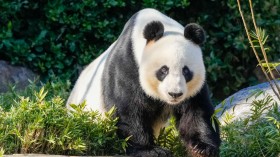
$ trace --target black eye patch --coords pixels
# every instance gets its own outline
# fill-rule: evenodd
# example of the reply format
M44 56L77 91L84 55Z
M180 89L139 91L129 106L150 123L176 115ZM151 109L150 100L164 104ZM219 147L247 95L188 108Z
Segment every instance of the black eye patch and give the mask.
M186 82L190 82L188 81L192 80L193 76L193 74L189 69L187 66L184 66L182 70L182 73L185 78Z
M169 74L169 68L165 65L163 66L158 70L157 69L156 76L159 81L163 81L165 77Z

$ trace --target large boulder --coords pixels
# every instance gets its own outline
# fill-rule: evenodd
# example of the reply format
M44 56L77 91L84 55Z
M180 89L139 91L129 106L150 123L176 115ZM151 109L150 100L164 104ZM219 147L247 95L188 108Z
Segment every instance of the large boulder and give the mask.
M28 80L34 81L38 76L30 70L24 67L10 65L8 62L0 60L0 93L3 93L8 91L10 87L11 86L15 86L15 89L18 90L24 89L26 86L30 84L30 83Z
M250 87L243 89L232 95L223 101L223 102L216 106L216 109L219 109L220 111L217 115L218 118L222 125L226 125L225 124L224 122L226 113L228 113L233 116L232 121L245 119L251 115L252 111L251 112L253 102L254 102L270 98L271 100L268 104L268 106L272 106L272 104L276 102L277 105L280 106L280 102L279 100L273 91L269 83L265 82L266 83L259 84L255 86ZM277 81L277 83L280 87L280 81ZM266 112L267 111L262 112L265 114Z

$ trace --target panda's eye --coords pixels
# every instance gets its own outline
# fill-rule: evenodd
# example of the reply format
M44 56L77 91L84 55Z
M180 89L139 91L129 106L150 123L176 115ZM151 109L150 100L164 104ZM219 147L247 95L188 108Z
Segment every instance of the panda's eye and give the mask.
M189 69L185 66L182 71L182 72L184 76L189 74L190 70L189 72Z
M183 75L185 78L186 82L188 82L192 79L193 75L192 73L187 66L184 66L182 70Z
M169 68L165 65L163 66L158 70L157 69L156 76L159 81L163 81L166 76L167 76L169 72Z
M160 71L162 72L160 73L167 75L169 70L167 66L162 66L164 67L161 67Z

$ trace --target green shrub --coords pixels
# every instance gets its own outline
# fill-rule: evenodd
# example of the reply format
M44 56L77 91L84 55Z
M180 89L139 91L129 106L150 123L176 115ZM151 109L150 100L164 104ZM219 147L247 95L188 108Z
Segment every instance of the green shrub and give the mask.
M160 133L157 139L155 139L155 143L160 146L166 148L172 152L175 157L188 157L187 152L184 146L183 145L181 138L180 140L179 132L177 131L175 123L176 119L173 117L169 120L170 125L160 130Z
M0 101L0 148L1 152L5 151L5 154L24 153L40 153L53 154L76 155L108 155L123 154L126 146L126 141L118 138L116 134L116 126L117 118L113 118L114 108L105 114L105 118L102 118L100 114L96 112L84 112L82 111L85 106L85 103L77 106L73 104L74 111L68 113L65 107L64 99L58 95L54 96L47 96L48 92L43 89L48 88L56 88L53 93L60 90L63 94L63 89L58 90L57 87L62 85L52 83L43 87L39 90L32 88L35 90L34 94L29 93L30 97L17 95L12 101L7 101L3 102L11 104L4 104ZM4 94L0 100L11 99L10 97ZM1 106L5 106L5 110L4 110Z
M222 142L220 155L225 156L248 157L246 156L255 157L264 156L275 157L280 154L280 116L279 109L276 103L272 100L271 96L267 96L262 100L253 101L251 108L252 114L247 118L243 120L231 121L232 115L228 115L225 120L227 125L221 127L222 137L223 142ZM266 109L268 109L268 113L264 116L262 116ZM269 106L270 102L274 105Z
M53 77L51 77L52 81L46 83L38 82L38 80L36 80L33 82L30 81L30 85L25 88L24 90L18 91L15 90L15 86L10 86L10 91L6 93L0 93L0 105L4 111L6 111L10 110L11 107L16 105L19 103L15 103L15 99L16 100L18 101L22 96L27 97L28 97L32 100L36 99L35 94L34 96L34 91L36 91L40 90L40 87L44 87L48 90L48 94L46 95L46 99L49 100L55 96L59 96L63 99L67 99L69 95L68 90L69 92L70 86L70 82L68 81L62 81L61 79Z

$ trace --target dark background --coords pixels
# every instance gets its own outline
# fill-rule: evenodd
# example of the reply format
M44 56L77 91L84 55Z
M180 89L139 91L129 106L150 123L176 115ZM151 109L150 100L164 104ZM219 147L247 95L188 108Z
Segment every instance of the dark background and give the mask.
M258 81L254 72L257 66L256 59L249 46L235 0L166 0L160 1L152 0L132 1L114 0L52 0L48 1L42 0L0 0L0 59L8 61L13 64L25 66L40 74L43 81L51 80L52 76L56 76L63 80L70 80L73 84L82 68L89 63L107 48L119 35L126 21L135 13L143 8L155 8L176 20L183 25L193 22L198 23L203 26L207 33L207 41L203 48L208 80L214 99L221 100L230 94L244 87L258 83ZM279 61L280 52L280 5L278 0L254 0L254 9L258 25L266 30L269 37L266 46L270 48L268 54L271 61ZM249 8L247 2L243 1L242 6L248 20L250 20Z

